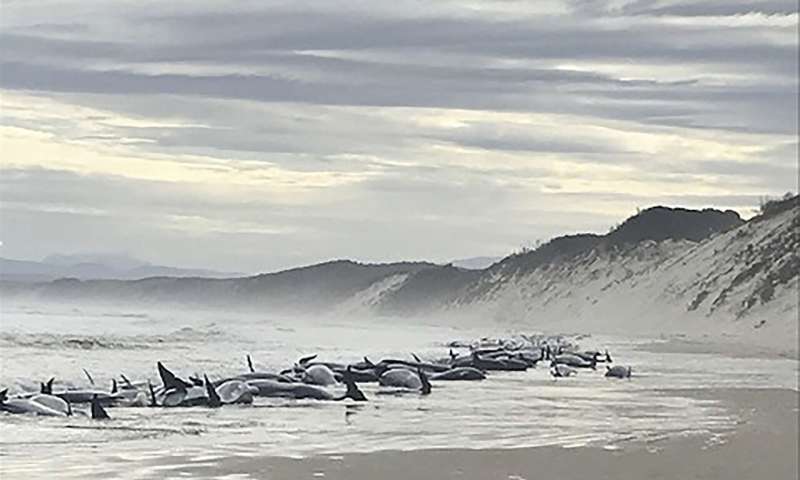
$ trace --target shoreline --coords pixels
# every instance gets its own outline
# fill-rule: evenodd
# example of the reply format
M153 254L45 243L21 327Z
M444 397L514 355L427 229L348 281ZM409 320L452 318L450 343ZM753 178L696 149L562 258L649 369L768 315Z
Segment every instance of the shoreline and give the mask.
M674 353L723 355L734 358L774 358L798 360L800 355L797 345L790 348L783 348L778 346L747 342L738 337L727 338L717 337L710 338L702 337L693 337L681 335L667 336L661 341L654 341L634 346L636 350L654 353Z
M244 478L296 479L315 478L350 480L387 479L443 479L482 480L489 479L530 480L541 478L638 480L647 478L739 479L768 478L776 480L798 478L798 407L800 393L794 390L773 389L695 389L666 391L704 400L721 402L729 413L737 418L736 427L728 430L648 441L623 442L611 449L606 446L509 448L505 449L440 449L404 451L388 450L365 453L326 454L302 458L272 457L224 457L210 465L193 465L181 457L167 457L158 461L159 472L204 478L240 475Z

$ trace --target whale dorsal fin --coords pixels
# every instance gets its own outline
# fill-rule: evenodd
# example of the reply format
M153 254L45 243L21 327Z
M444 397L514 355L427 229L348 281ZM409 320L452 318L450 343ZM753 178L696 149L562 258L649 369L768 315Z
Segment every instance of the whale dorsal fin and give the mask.
M133 388L133 384L130 381L124 374L120 374L120 377L125 383L127 387Z
M0 404L4 403L7 399L8 388L6 388L1 391L0 392Z
M251 357L248 353L246 357L247 361L247 364L250 372L252 373L256 372L255 371Z
M184 389L184 390L192 387L192 385L178 378L159 361L157 365L160 377L161 377L162 383L165 389L175 388Z
M412 359L413 357L415 361L419 363L423 363L419 356L418 357L415 353L411 353Z
M112 384L110 393L113 395L118 393L118 387L116 379L112 379Z
M375 365L372 361L367 358L369 357L364 356L363 359L366 364L371 367L375 367Z
M209 400L209 407L214 408L219 408L222 404L221 400L215 389L214 385L209 380L205 373L203 379L205 384L206 390Z
M350 366L348 366L346 370L343 372L342 379L345 384L347 389L345 395L340 399L349 398L355 401L367 401L366 397L356 384L353 377Z
M97 420L104 420L111 419L107 413L100 403L99 403L97 395L93 395L91 402L91 418Z

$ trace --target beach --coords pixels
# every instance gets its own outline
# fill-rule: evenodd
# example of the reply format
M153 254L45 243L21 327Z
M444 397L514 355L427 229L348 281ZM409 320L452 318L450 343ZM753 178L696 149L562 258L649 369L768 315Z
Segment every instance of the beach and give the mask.
M151 471L177 477L212 478L314 479L344 480L399 479L525 480L552 478L563 480L608 479L620 480L661 479L797 479L798 469L798 392L784 389L715 389L711 390L686 390L679 393L703 400L720 401L738 418L735 428L722 431L710 431L681 438L665 438L648 442L623 443L612 449L602 446L590 446L573 448L549 447L510 449L442 449L407 451L381 451L369 453L313 456L307 458L235 457L219 458L205 465L192 465L188 458L174 457L160 460Z

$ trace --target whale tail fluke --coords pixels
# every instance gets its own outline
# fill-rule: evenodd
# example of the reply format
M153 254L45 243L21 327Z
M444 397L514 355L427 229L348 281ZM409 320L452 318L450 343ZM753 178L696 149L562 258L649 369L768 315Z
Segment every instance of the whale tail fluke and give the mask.
M95 420L106 420L111 419L107 413L100 403L98 399L97 395L93 395L91 402L91 418Z
M419 377L422 384L421 393L423 395L429 395L431 392L431 385L428 377L426 373L420 368L418 372Z
M222 402L212 382L209 381L208 377L204 373L204 381L207 393L209 400L208 406L212 408L217 408L221 406Z
M250 354L247 354L246 357L248 367L250 372L252 373L256 372L255 371L252 360Z

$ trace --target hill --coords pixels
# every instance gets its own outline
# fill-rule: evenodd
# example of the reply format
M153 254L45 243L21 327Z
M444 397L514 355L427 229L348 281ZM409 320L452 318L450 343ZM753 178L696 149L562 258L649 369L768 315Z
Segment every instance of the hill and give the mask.
M652 333L681 333L740 336L762 343L776 343L796 350L797 329L800 232L798 197L764 205L763 214L745 222L734 212L653 207L636 214L605 235L583 234L558 237L532 251L511 255L482 270L420 262L369 264L340 260L273 273L240 278L214 279L158 277L133 281L68 279L27 285L11 282L2 283L2 298L26 301L103 302L169 305L332 315L437 315L477 321L493 320L553 331Z

